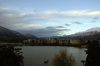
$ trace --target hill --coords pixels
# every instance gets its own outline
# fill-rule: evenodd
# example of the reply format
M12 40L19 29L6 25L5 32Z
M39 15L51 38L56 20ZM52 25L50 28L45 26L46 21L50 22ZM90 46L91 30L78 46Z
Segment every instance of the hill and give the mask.
M28 39L33 38L37 38L37 37L32 35L32 33L30 36L22 34L16 31L9 29L8 29L4 27L0 26L0 38L27 38Z

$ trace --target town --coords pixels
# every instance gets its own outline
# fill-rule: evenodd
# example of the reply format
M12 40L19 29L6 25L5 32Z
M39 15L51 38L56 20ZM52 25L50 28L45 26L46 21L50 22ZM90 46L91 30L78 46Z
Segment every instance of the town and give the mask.
M36 39L0 39L0 45L15 44L13 45L20 46L74 46L85 47L88 43L88 41L93 41L91 40L85 40L80 38L79 40L75 40L61 39L56 38L50 39L52 38L47 38L43 39L40 38ZM98 40L99 42L100 45L100 40Z

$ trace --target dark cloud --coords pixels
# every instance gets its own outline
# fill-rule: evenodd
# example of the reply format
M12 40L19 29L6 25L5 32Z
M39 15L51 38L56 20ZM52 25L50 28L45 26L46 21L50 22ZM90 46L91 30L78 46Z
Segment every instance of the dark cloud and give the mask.
M80 22L71 22L71 24L83 24Z
M63 31L70 31L70 29L56 29L56 27L50 27L52 26L44 28L43 29L39 29L27 30L17 30L22 33L27 33L27 32L32 34L38 37L43 37L56 36L60 34L58 33L63 33Z
M75 24L79 25L84 23L78 22L71 22L64 25L66 26L70 26L74 24Z
M70 24L65 24L65 26L70 26Z
M48 30L51 29L49 30L53 29L54 31L55 27L50 26L45 28L47 30Z
M100 18L99 17L95 17L92 19L96 20Z
M94 23L100 18L98 17L94 17L91 22Z
M57 28L65 28L62 26L57 26Z

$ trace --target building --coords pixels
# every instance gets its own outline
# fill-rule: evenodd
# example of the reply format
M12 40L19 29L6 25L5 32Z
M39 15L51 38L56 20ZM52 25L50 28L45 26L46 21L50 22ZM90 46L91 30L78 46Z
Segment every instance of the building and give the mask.
M78 40L70 40L71 45L80 45L80 41Z

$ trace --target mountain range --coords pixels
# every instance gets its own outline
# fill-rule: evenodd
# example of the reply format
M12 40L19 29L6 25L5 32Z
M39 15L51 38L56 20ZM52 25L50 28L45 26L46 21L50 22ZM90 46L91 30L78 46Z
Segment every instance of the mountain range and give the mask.
M60 39L80 39L81 38L87 40L91 40L96 39L100 40L100 27L94 27L96 28L92 28L87 30L83 32L79 32L71 35L62 36L58 38Z
M57 36L51 37L52 38L67 39L71 40L74 39L76 40L81 38L87 40L99 39L100 41L100 27L94 27L96 28L92 28L87 30L83 32L79 32L71 35ZM0 38L24 38L31 39L35 38L36 40L37 37L29 33L25 34L23 34L19 32L13 30L0 26Z
M5 28L5 27L0 26L0 38L27 38L28 39L32 38L36 38L38 37L31 35L33 34L25 34L25 35L13 30Z

